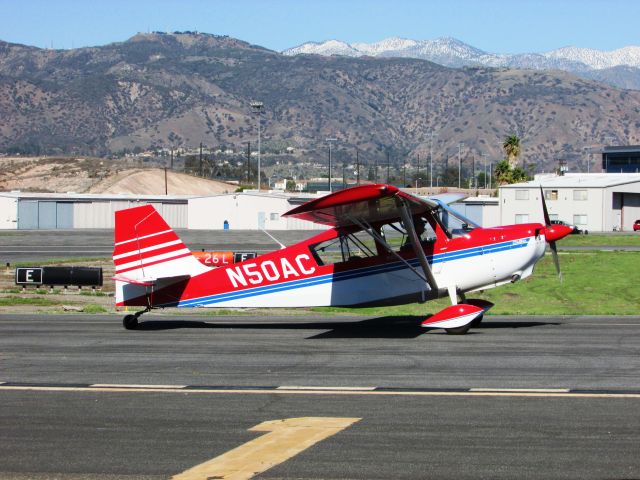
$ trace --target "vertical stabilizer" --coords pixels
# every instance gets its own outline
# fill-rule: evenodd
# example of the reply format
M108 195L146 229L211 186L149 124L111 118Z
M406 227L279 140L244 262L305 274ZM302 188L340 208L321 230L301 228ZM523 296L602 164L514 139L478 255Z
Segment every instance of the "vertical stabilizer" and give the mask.
M211 270L196 259L188 248L154 208L151 204L115 212L115 244L113 254L113 258L115 266L116 292L117 301L122 299L122 283L142 284L155 282L159 278L194 276Z

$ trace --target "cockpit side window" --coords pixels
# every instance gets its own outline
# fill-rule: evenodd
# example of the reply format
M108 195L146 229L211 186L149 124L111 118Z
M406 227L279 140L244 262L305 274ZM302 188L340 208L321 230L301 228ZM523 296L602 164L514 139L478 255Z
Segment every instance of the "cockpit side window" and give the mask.
M441 225L449 235L452 238L458 237L466 234L479 226L472 221L442 202L440 202L440 207L437 211L438 219Z
M330 265L358 259L372 257L378 255L374 239L367 233L361 230L355 232L341 233L338 237L324 241L309 247L312 254L319 265Z

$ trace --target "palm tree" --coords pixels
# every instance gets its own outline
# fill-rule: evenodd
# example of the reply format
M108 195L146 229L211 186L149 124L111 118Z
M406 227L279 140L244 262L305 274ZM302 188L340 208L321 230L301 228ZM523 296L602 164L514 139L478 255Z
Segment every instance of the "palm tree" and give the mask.
M521 152L520 139L516 134L511 134L504 140L503 144L503 148L507 157L509 164L512 168L516 166L518 158Z

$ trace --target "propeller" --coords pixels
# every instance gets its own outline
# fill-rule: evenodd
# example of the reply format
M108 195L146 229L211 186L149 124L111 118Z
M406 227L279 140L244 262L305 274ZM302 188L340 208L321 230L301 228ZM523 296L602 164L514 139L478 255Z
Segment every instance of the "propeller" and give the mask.
M549 244L552 254L553 261L561 283L563 280L562 274L561 272L557 250L556 241L571 233L572 229L564 225L552 225L548 212L542 188L542 186L540 186L541 199L542 203L545 226L544 232L546 240Z

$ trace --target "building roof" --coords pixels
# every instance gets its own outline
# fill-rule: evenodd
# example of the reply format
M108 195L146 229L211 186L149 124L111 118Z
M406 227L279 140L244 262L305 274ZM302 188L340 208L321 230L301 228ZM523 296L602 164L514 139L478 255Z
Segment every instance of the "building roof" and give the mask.
M640 182L640 174L630 173L568 173L562 176L552 175L536 175L536 178L532 181L521 183L501 186L500 188L537 188L541 186L545 188L604 188L633 183Z
M628 145L624 146L605 146L602 151L602 153L640 153L640 145Z
M97 194L63 193L24 192L18 191L11 191L9 192L0 192L0 197L6 197L18 199L48 200L69 201L115 201L120 200L173 203L186 203L189 198L193 198L196 196L188 195L146 195L124 194Z

